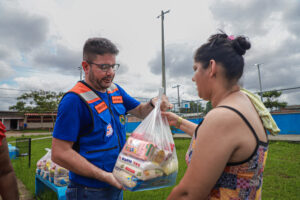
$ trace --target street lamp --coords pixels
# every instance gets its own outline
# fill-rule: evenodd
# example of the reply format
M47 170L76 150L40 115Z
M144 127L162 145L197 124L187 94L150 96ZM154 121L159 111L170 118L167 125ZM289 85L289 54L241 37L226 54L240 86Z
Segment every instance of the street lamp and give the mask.
M165 13L162 9L161 14L162 15L157 16L157 18L161 18L161 22L162 38L162 86L164 89L164 94L166 94L166 86L165 69L165 60L164 43L164 15L170 12L170 10L165 11Z
M264 64L262 63L258 63L253 65L257 66L258 70L259 81L260 89L260 93L261 101L263 101L262 96L262 87L261 80L260 69L260 65Z

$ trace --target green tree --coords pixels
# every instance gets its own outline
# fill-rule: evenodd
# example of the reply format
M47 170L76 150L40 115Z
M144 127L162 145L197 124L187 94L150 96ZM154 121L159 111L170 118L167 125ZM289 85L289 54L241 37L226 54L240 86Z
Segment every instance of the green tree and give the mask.
M9 110L13 110L25 113L26 112L32 113L33 112L41 113L42 112L54 112L57 110L59 102L64 93L60 92L58 93L51 91L46 91L41 90L37 91L33 91L28 93L24 93L16 99L18 100L16 104L17 105L11 106L10 105Z
M204 113L206 114L212 109L212 105L210 101L208 103L207 101L206 107Z
M203 112L203 106L202 108L201 103L199 104L196 103L198 102L192 101L188 102L190 103L190 108L180 108L180 113L194 113L199 112L197 113Z
M264 105L272 111L275 110L286 107L287 103L285 102L280 102L276 99L279 98L281 96L282 92L274 90L271 91L263 92L262 96L266 99L263 103L264 103Z
M37 91L33 91L28 93L24 93L16 99L18 100L16 104L17 105L11 106L10 105L9 110L13 110L18 111L24 113L49 113L49 112L53 113L57 111L58 106L59 102L62 97L64 93L60 92L58 93L51 91L46 91L41 90ZM54 128L55 119L53 115L50 116L52 116L52 120L53 126Z

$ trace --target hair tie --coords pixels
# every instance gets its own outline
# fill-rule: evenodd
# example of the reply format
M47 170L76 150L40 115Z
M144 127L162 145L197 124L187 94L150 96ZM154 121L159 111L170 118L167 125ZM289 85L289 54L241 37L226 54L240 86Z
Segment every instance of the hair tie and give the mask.
M234 40L235 39L233 35L229 35L231 36L228 36L229 41L230 40Z

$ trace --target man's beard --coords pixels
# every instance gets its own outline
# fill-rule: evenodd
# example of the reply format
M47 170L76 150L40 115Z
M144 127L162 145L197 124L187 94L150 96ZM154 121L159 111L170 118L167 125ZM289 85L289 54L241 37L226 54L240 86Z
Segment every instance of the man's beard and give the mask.
M101 79L100 80L95 77L93 72L91 70L89 74L89 79L90 81L94 86L96 90L104 90L110 87L112 82L114 78L114 76L106 76ZM104 83L104 79L111 79L111 83L108 85Z

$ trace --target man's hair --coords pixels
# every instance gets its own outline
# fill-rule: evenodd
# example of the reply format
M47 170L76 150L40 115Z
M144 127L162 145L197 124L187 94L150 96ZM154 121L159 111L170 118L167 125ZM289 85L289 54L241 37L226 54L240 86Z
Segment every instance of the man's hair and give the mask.
M116 46L116 45L111 42L111 41L105 38L89 38L85 43L83 49L83 60L89 61L93 61L97 55L111 54L116 55L120 52L119 51Z

